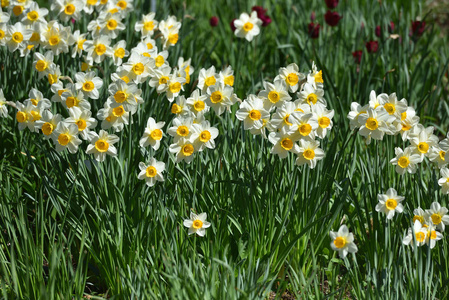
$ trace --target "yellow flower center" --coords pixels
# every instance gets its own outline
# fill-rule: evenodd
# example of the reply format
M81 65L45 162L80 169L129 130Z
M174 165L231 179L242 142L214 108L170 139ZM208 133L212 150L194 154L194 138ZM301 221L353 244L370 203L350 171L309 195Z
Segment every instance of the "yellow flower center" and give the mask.
M160 55L156 57L155 62L156 67L158 67L158 68L162 66L163 65L165 61L163 56Z
M290 114L286 114L283 119L283 121L286 125L290 126L294 125L290 122L289 121Z
M31 37L30 38L30 42L36 42L40 41L40 34L37 32L33 32Z
M248 115L251 120L256 121L260 119L261 118L261 114L259 110L251 110Z
M4 38L5 36L5 32L4 31L0 29L0 40Z
M181 83L177 82L176 82L169 84L169 89L171 93L176 94L174 93L179 93L181 89Z
M13 12L16 17L17 16L21 15L24 10L24 7L19 5L15 6L14 5Z
M30 99L30 101L34 106L38 106L37 105L39 101L36 99Z
M401 124L402 126L402 131L406 131L410 130L412 126L408 124Z
M117 21L113 19L110 19L107 23L106 25L108 29L108 30L112 30L116 29L117 25Z
M149 166L148 168L147 166L146 172L146 176L151 178L156 176L157 175L157 171L155 167L153 166Z
M305 136L309 135L312 130L312 128L310 124L304 123L306 124L301 124L298 128L299 131L301 135Z
M388 199L385 203L385 204L387 208L387 209L392 210L394 210L397 206L397 201L394 199Z
M336 238L333 242L336 248L340 249L344 247L346 244L346 239L343 237L336 237Z
M181 150L184 156L189 156L193 154L194 150L194 149L193 145L189 144L187 144L183 146Z
M288 151L292 149L293 147L293 142L292 140L288 138L284 138L280 143L281 147L286 150Z
M204 223L200 220L194 220L192 225L194 229L198 229L202 228L203 224Z
M430 236L431 239L436 239L437 237L436 231L432 230L434 231L431 231Z
M398 159L398 165L402 168L406 168L410 163L409 159L407 157L403 156Z
M177 128L177 133L179 136L183 136L184 137L188 135L189 134L189 130L187 126L182 125Z
M60 134L58 137L58 143L63 146L65 146L70 142L71 138L71 136L67 134Z
M175 34L169 34L168 39L169 43L173 45L177 43L179 38L179 36L176 32Z
M394 104L390 103L386 103L385 105L384 103L384 107L387 112L391 115L393 115L395 113L396 109Z
M231 75L226 77L225 76L224 81L225 85L232 86L234 85L234 81L235 79L233 75Z
M38 12L34 11L30 11L27 15L28 20L32 21L33 22L37 20L39 16Z
M71 4L67 4L64 9L64 13L67 15L72 15L75 11L76 9L74 5L70 3Z
M78 39L77 45L78 49L83 50L84 42L87 40L85 39L80 39L79 41Z
M324 83L322 76L322 71L320 70L316 75L315 73L314 79L315 77L315 82L320 83Z
M318 99L317 95L314 93L312 93L308 95L306 99L306 100L309 105L316 104L316 103Z
M303 154L303 157L308 160L312 160L315 156L315 154L314 150L310 149L306 149Z
M41 129L42 129L43 134L45 134L47 136L51 134L53 132L54 128L53 124L52 124L48 122L47 122L43 124Z
M440 159L444 161L445 161L445 156L446 152L441 150L439 153Z
M126 8L127 6L127 2L122 0L123 1L119 1L117 4L117 6L121 8L122 10Z
M159 129L154 129L150 134L151 138L154 140L161 140L162 136L162 131Z
M39 111L32 111L30 112L33 118L32 121L40 120L41 119L41 115L40 115Z
M119 58L123 58L125 55L125 49L121 48L119 48L115 50L114 55Z
M205 107L205 103L203 101L199 100L193 103L195 104L193 106L195 110L199 112L200 111L202 111Z
M178 105L175 102L172 106L171 111L174 114L178 114L182 112L182 107Z
M268 98L271 103L277 103L280 99L280 94L276 91L270 91L268 94Z
M212 103L218 103L222 101L223 97L222 93L220 91L216 91L211 94L210 99Z
M121 76L121 81L122 79L125 83L129 83L130 81L129 77L125 75L122 77Z
M168 76L161 76L159 80L159 84L161 85L162 84L166 84L168 82L169 78Z
M125 92L121 91L117 91L114 96L115 101L118 103L123 103L127 98L127 96Z
M86 121L82 119L79 119L76 123L77 127L78 125L78 130L80 131L84 131L82 130L86 129L87 125Z
M415 235L417 242L421 242L420 243L424 242L425 238L425 233L421 232L417 232Z
M407 116L407 114L408 113L404 112L402 113L401 114L401 121L405 120Z
M148 43L146 44L147 46L148 51L149 50L153 49L153 47L154 47L152 43Z
M93 82L91 81L87 81L83 83L82 89L87 92L89 92L93 90L94 90L95 86Z
M124 108L123 109L123 105L119 105L121 106L118 106L112 109L112 114L117 117L119 117L123 116L126 112Z
M154 28L154 22L152 21L147 21L149 22L145 22L144 25L144 29L147 31L152 31Z
M320 127L323 128L327 128L330 124L330 119L324 116L320 118L319 117L318 122Z
M413 222L414 224L417 219L421 224L424 224L424 218L423 216L415 215L413 218Z
M367 128L372 131L377 129L378 127L378 123L377 119L373 118L368 118L366 122L366 128Z
M423 153L423 154L428 152L429 148L429 145L425 142L421 142L420 144L419 142L417 149L418 147L419 152Z
M105 140L104 139L100 139L95 142L95 148L100 152L105 152L107 151L109 147L109 143Z
M214 85L215 85L216 81L215 77L213 76L209 76L211 77L207 77L205 80L205 85L208 87Z
M295 86L299 81L298 75L294 73L290 73L286 78L286 80L287 84L291 86Z
M27 121L28 120L28 116L25 112L19 111L18 111L16 115L16 118L19 123L22 123Z
M23 37L22 33L18 32L15 32L14 34L13 32L12 39L15 43L21 43L23 41Z
M431 215L431 219L433 223L433 224L437 225L441 223L442 219L442 216L439 214L435 213Z
M60 41L59 36L55 35L54 35L52 36L51 36L49 40L49 44L52 46L54 46L58 44L59 44Z
M50 85L51 85L57 82L59 77L57 74L48 74L48 80Z
M134 64L132 69L135 74L137 75L141 75L144 71L144 66L143 64L139 62L139 63Z
M248 32L249 31L252 29L253 29L254 25L250 22L246 22L243 27L244 31Z
M66 101L66 105L69 109L70 108L74 106L78 106L79 102L80 101L76 98L71 96L69 97L67 97Z
M104 54L105 54L106 50L107 50L105 45L103 44L99 44L97 45L96 45L94 50L98 56L100 56Z
M207 130L205 130L201 132L199 136L200 141L204 143L208 142L210 140L211 136L210 132Z

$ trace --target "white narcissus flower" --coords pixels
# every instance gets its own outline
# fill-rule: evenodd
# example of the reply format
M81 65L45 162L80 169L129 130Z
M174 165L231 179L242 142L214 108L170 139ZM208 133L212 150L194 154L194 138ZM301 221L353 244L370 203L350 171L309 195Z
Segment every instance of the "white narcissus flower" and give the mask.
M342 225L339 229L338 232L330 231L330 237L332 241L330 245L331 247L334 251L338 251L339 255L342 259L346 257L348 253L355 253L359 250L358 249L354 242L354 238L352 233L350 233L346 225Z
M70 45L74 45L72 49L72 58L76 57L77 55L81 57L82 57L83 52L84 48L84 43L88 40L86 39L87 33L83 33L81 34L79 30L76 30L69 38L69 43Z
M229 66L224 70L220 71L218 75L218 80L226 85L228 85L232 87L234 84L235 77L233 76L234 72L231 66Z
M277 154L281 158L286 158L289 152L295 153L299 153L299 146L295 143L297 139L294 135L296 131L288 128L287 126L283 126L280 131L275 132L271 132L268 137L268 140L274 145L270 152L273 154Z
M202 237L203 236L204 236L206 231L205 229L211 226L211 223L210 223L206 221L207 217L207 213L201 213L197 215L192 212L190 214L190 219L187 219L183 221L183 225L188 228L189 228L188 235L193 234L195 233Z
M150 13L142 16L142 20L135 23L135 31L140 31L142 35L142 37L149 36L153 35L154 31L154 29L158 27L158 23L154 18L156 13L152 12Z
M193 123L193 119L191 117L185 116L187 117L178 117L174 119L173 118L172 127L169 128L167 132L172 136L174 137L174 143L175 143L180 139L189 139L191 135L191 127Z
M112 109L110 100L107 100L104 104L104 108L100 109L97 114L98 120L102 120L101 127L103 129L108 129L112 127L116 131L114 132L119 132L123 130L124 126L129 124L129 117L130 113L125 111L124 106L119 106Z
M442 188L442 193L445 194L449 194L449 169L445 167L445 168L440 169L440 174L442 178L441 177L438 181L438 183Z
M214 139L218 136L219 132L217 128L210 126L209 121L204 121L199 124L192 124L191 130L192 132L191 139L193 142L194 148L201 152L204 148L215 149L215 143Z
M70 117L65 119L64 121L68 124L73 124L77 125L79 132L80 135L82 139L87 140L89 139L89 136L90 130L95 128L97 124L97 120L96 119L91 117L91 111L87 110L82 110L78 107L73 107L69 108L69 113Z
M53 133L53 141L56 147L56 151L60 152L66 149L73 154L77 152L79 144L82 142L78 137L78 128L76 125L72 124L69 125L63 122L59 122L59 123Z
M42 114L42 119L41 117L42 124L41 128L40 128L43 134L45 139L48 139L52 137L54 131L57 127L60 122L61 122L62 116L58 114L53 115L50 111L51 110L45 110Z
M32 31L31 29L27 29L22 23L18 22L13 25L10 25L7 29L5 37L7 42L6 43L7 47L10 52L13 52L18 49L26 47L26 42L30 39L32 35Z
M312 140L315 140L316 131L319 126L318 121L315 114L311 113L306 114L300 111L295 111L290 115L289 120L295 129L297 129L295 135L299 139L303 139L308 138Z
M419 220L416 220L414 223L413 228L409 228L408 231L407 235L403 240L403 244L408 245L410 244L413 240L416 246L421 246L425 244L426 243L427 229L427 228L423 226Z
M134 52L130 56L127 62L123 64L123 68L128 72L128 77L136 83L140 83L144 82L147 78L153 71L150 66L150 60L147 56L140 55Z
M157 161L155 158L151 157L147 166L145 163L141 162L139 164L140 173L138 175L138 179L143 180L145 180L147 185L150 187L154 186L154 184L158 181L163 182L164 180L162 173L165 169L165 163L160 161Z
M417 164L421 162L421 158L419 154L414 153L413 149L411 147L407 147L404 152L401 148L397 147L396 146L395 151L396 157L389 161L394 165L396 165L396 169L395 167L396 172L402 175L406 172L413 174L415 173L417 168L416 164Z
M441 240L443 237L442 233L439 232L435 230L435 228L431 223L427 228L426 243L432 250L435 247L436 243L436 241Z
M233 96L233 88L218 81L215 85L211 86L207 89L207 94L206 103L215 110L216 115L220 115L228 108L233 104L232 100Z
M121 18L119 14L103 13L101 13L98 19L102 23L100 33L100 35L107 35L111 37L113 39L117 38L119 32L125 29L125 25L121 22Z
M88 145L86 153L89 154L94 154L95 159L100 162L104 161L107 153L112 156L117 156L117 150L113 144L119 142L119 137L113 134L109 135L107 131L101 130L98 135L96 132L90 132L89 136L90 144Z
M218 74L217 76L215 68L216 67L212 66L207 70L203 68L199 71L198 83L197 87L203 92L201 93L206 93L207 89L212 86L216 85Z
M300 145L299 150L297 155L296 164L300 166L304 164L307 164L312 170L316 165L317 161L323 159L325 154L323 150L319 148L319 141L307 139L301 139L300 141Z
M194 155L193 155L196 150L193 144L190 140L190 139L183 138L179 138L177 141L169 146L169 150L171 153L176 154L176 162L178 163L181 161L185 159L186 163L190 163L193 159Z
M401 114L401 118L400 125L401 126L400 133L402 137L402 140L405 141L408 139L410 134L419 123L420 118L417 116L413 107L408 107L406 111Z
M139 89L135 83L131 83L127 84L124 80L119 79L109 85L108 91L110 95L108 99L112 108L116 107L121 106L128 112L135 113L137 109L137 105L139 104L140 96L142 91Z
M426 218L430 218L430 220L437 229L441 231L444 231L445 227L445 225L449 225L449 215L447 215L448 209L444 207L440 207L442 206L437 202L433 202L431 205L430 209L426 210Z
M76 83L75 84L76 89L82 91L86 97L88 97L92 99L98 99L99 97L99 90L103 85L103 81L100 77L96 76L95 72L83 73L84 72L79 72L75 74Z
M388 124L394 121L395 117L389 115L382 107L382 110L376 110L371 108L365 113L361 114L358 118L359 122L361 126L359 130L359 134L365 137L367 146L371 142L371 138L377 140L382 140L385 133L389 131Z
M181 77L176 77L176 76L172 74L167 84L168 88L166 91L166 96L169 101L169 102L173 102L175 97L177 97L183 88L183 84L185 83L185 78Z
M247 130L256 129L260 129L264 124L263 120L270 118L269 112L264 108L264 104L263 100L255 95L251 94L240 104L240 109L236 112L236 116L239 120L244 122L244 129ZM213 98L213 96L210 97Z
M297 108L296 104L292 102L288 101L285 101L281 106L276 109L275 113L271 116L271 121L270 119L268 128L269 127L270 131L274 131L278 129L280 129L284 126L291 126L293 125L289 120L290 115L295 112L300 112Z
M32 25L35 23L46 23L45 17L48 13L48 9L44 8L39 8L39 5L35 2L33 2L27 10L28 10L27 14L22 17L21 22L25 25Z
M298 90L300 82L305 79L305 75L299 72L299 68L296 64L292 63L286 67L283 67L279 69L279 75L275 77L274 81L279 80L279 79L284 80L289 88L289 90L292 94Z
M436 146L432 146L428 153L429 159L433 162L438 164L438 168L442 169L441 168L447 165L448 162L445 159L446 154L449 150L448 146L443 140Z
M200 95L200 91L199 90L195 90L190 96L190 97L186 99L186 104L190 107L190 111L192 111L196 116L200 113L204 114L204 113L208 112L210 108L206 103L206 99L207 99L206 95Z
M327 132L331 130L333 125L332 119L334 115L334 110L327 110L325 106L319 105L315 105L311 108L315 116L318 121L318 126L316 130L316 134L319 138L324 139L327 134Z
M111 40L109 36L103 35L93 40L89 40L84 42L84 46L85 50L83 51L87 52L86 58L88 63L92 65L94 63L100 64L106 57L110 57L113 55L112 50L110 46Z
M254 37L260 33L260 26L262 25L262 21L257 16L257 11L252 11L250 16L246 13L242 13L238 19L234 20L234 25L236 29L234 34L238 37L244 38L248 41L251 42Z
M325 107L327 104L325 99L324 98L324 91L323 89L318 87L316 88L312 85L308 83L305 83L302 91L298 93L297 92L298 98L300 101L301 99L301 103L306 103L311 106L318 105L320 104Z
M271 111L273 109L277 107L281 107L285 101L289 101L292 99L288 92L288 88L284 80L278 80L273 82L275 83L273 84L265 81L263 82L264 90L259 92L258 96L264 100L264 107L267 111Z
M402 113L406 112L407 108L407 103L406 99L401 99L403 100L398 101L396 94L397 93L393 93L389 95L385 94L380 94L378 97L382 99L383 106L386 111L389 115L394 115L397 120L401 120Z
M165 122L157 122L151 117L149 117L145 131L142 138L140 139L139 143L141 147L147 147L149 144L155 150L159 150L161 140L163 136L163 132L162 129L165 124Z
M8 112L6 102L6 98L4 96L3 91L0 87L0 118L6 118L8 114Z
M350 129L352 130L356 128L358 128L363 125L359 121L359 116L366 113L369 107L368 105L362 106L358 103L356 102L352 102L351 105L351 110L348 114L347 117L350 121Z
M379 194L378 197L379 202L376 206L375 208L377 212L381 212L386 214L386 219L391 219L395 216L395 212L400 213L402 213L404 209L403 205L399 202L404 201L405 197L397 195L397 191L393 188L389 188L386 193L387 194Z
M169 81L172 75L171 74L171 68L168 66L164 66L166 67L162 67L155 70L154 71L149 81L149 86L154 87L156 87L156 90L158 94L167 91Z
M51 8L51 10L57 12L57 13L61 19L61 20L65 22L70 20L71 19L77 20L79 19L81 15L81 11L83 10L84 4L81 0L59 0L55 1L52 1Z
M433 134L434 130L434 126L430 126L426 128L419 123L410 134L409 139L412 146L414 146L414 151L422 157L420 158L424 158L424 156L428 156L428 153L432 146L436 146L438 143L438 137Z
M112 57L116 66L120 66L122 64L123 60L124 57L128 57L129 56L129 52L130 51L126 50L126 41L124 40L122 40L118 42L112 47L113 56Z

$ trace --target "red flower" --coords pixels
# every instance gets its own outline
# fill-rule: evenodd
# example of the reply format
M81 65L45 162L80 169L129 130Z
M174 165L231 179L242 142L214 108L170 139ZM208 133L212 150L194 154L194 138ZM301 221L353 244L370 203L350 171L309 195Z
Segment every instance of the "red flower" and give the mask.
M362 54L363 54L362 50L357 50L353 52L352 51L352 55L354 59L357 64L360 64L362 58Z
M230 22L230 26L232 31L235 32L236 28L234 24L234 21L237 20L236 18L234 19Z
M342 17L338 12L332 12L328 10L324 17L327 24L333 27L338 25L339 22Z
M316 17L316 15L314 11L312 11L310 18L310 19L312 22L315 21Z
M260 18L262 21L262 26L265 27L269 25L272 21L270 17L266 15L265 15Z
M379 26L376 26L375 31L375 35L380 38L382 33L382 29L381 26L377 25Z
M209 21L211 27L216 27L218 25L219 21L218 17L216 16L212 16Z
M373 53L377 52L378 48L378 41L368 41L365 46L366 46L366 48L368 52L369 53Z
M337 7L339 0L325 0L325 2L328 7L328 8L333 9L336 7Z
M320 24L316 24L312 22L308 24L308 32L311 38L314 39L318 38L319 36Z
M395 23L391 21L389 26L388 29L388 30L390 34L394 32L395 28Z
M425 30L426 22L424 21L412 21L412 26L411 30L410 35L413 35L418 37L422 35Z
M262 20L263 23L262 26L268 26L272 21L270 17L266 15L266 13L267 9L265 9L261 6L253 6L252 9L252 11L256 11L257 13L258 18Z

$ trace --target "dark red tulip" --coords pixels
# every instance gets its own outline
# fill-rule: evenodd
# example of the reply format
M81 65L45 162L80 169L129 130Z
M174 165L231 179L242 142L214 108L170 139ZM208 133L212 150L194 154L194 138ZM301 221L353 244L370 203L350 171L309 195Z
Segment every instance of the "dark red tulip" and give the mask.
M311 23L308 24L308 32L311 38L314 39L318 38L319 36L320 24L311 22Z
M260 17L265 15L267 10L265 9L261 6L253 6L252 9L252 11L256 11L258 16L259 19Z
M337 7L339 0L325 0L325 2L328 7L328 8L333 9L336 7Z
M232 31L235 32L236 28L234 24L234 21L237 20L236 18L234 19L230 22L230 26Z
M216 27L218 25L219 21L218 17L216 16L212 16L209 21L211 27Z
M394 32L395 28L395 23L391 21L389 26L388 29L388 30L390 34Z
M416 36L418 37L422 35L425 30L426 22L424 21L412 21L412 26L410 35Z
M366 48L368 52L369 53L373 53L377 52L378 48L378 41L368 41L365 46L366 46Z
M362 58L362 54L363 54L362 50L357 50L353 52L352 51L352 55L354 59L357 64L360 64Z
M332 12L328 10L326 14L324 16L325 20L327 24L333 27L338 25L339 22L342 17L338 12Z
M262 26L265 27L269 25L272 21L270 17L266 15L265 15L260 18L262 21Z
M376 26L375 31L375 35L380 38L382 33L382 29L381 26L377 25L379 26Z

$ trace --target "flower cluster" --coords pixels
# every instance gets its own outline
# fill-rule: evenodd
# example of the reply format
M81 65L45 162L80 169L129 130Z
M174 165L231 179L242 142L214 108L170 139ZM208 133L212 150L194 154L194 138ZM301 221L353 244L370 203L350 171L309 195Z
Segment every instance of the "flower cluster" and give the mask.
M408 229L407 235L403 238L403 244L408 245L413 241L413 245L420 246L427 244L431 249L435 247L436 241L443 239L443 233L445 229L445 225L449 225L449 217L447 208L443 207L437 202L433 202L430 207L431 208L424 211L420 206L413 211L414 216L413 219L413 227Z
M396 172L402 175L406 172L411 173L415 173L417 168L417 164L422 162L426 157L431 161L437 164L439 168L446 166L449 158L449 154L445 154L449 151L449 136L441 141L438 138L434 133L434 127L425 127L419 123L419 117L417 116L413 107L407 105L406 99L398 100L395 93L388 95L383 93L377 96L373 90L370 95L369 103L364 106L354 102L351 105L351 110L348 115L351 129L359 128L359 134L366 138L366 144L370 143L372 139L378 140L382 140L385 134L390 135L401 135L403 142L407 141L411 144L404 150L398 147L395 150L396 157L390 161L396 168Z
M289 152L297 155L296 164L301 165L306 164L311 168L315 168L317 161L324 157L324 151L319 148L320 142L315 138L324 139L332 128L333 110L328 110L324 94L322 72L317 70L315 63L307 75L300 72L297 64L291 64L286 67L280 68L279 73L275 78L273 83L263 82L264 89L256 95L251 94L240 104L240 108L236 113L236 117L244 123L244 129L249 130L252 134L266 136L266 130L270 131L268 139L273 145L271 153L276 154L281 158L286 158ZM292 99L292 95L296 95L296 99Z

